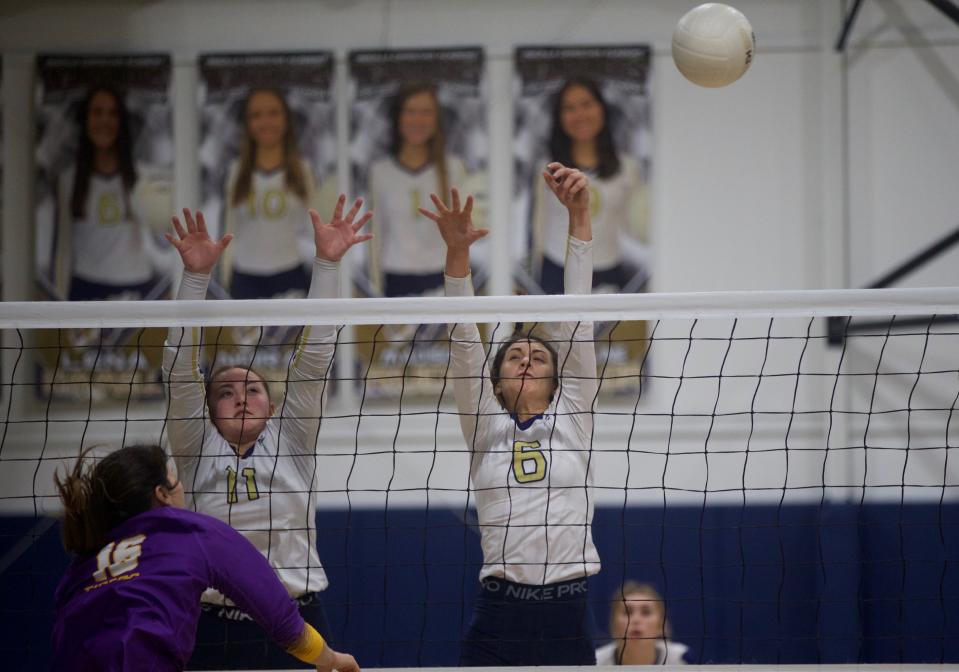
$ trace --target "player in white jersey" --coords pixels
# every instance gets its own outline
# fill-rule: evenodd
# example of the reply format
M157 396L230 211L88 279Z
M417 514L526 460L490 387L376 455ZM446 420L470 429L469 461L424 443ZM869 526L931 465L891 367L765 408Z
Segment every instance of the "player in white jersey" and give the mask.
M137 197L145 183L153 179L149 171L134 164L128 113L121 97L114 90L98 87L91 90L82 108L80 133L75 161L57 180L57 225L51 258L51 279L60 296L72 300L139 299L147 297L155 284L162 257L143 216L143 204ZM168 213L171 204L165 199L163 205Z
M244 108L245 122L239 158L230 168L227 183L224 232L236 235L236 241L225 253L220 266L221 281L235 299L265 298L293 291L301 296L308 290L309 277L304 268L313 256L312 232L307 211L326 200L319 195L310 166L301 157L292 125L290 111L284 97L276 90L256 89L248 97Z
M600 561L591 536L593 506L590 464L594 406L598 389L591 323L557 323L538 336L516 332L499 348L490 370L476 325L456 324L451 331L454 390L464 437L471 451L470 477L478 514L484 562L480 576L482 587L474 615L462 646L461 665L586 665L595 663L588 606L586 577L600 571ZM578 294L590 293L592 235L589 214L589 181L582 172L552 162L542 177L568 212L568 255L566 261L566 292ZM488 231L474 228L471 220L472 196L462 206L455 188L449 209L433 194L436 212L421 211L436 222L447 248L445 271L447 296L472 295L468 248Z
M418 213L430 193L448 194L449 184L462 184L466 177L465 167L462 161L447 152L440 108L435 89L432 85L412 85L401 90L391 102L391 143L389 155L373 163L369 174L371 205L378 214L375 224L377 235L372 247L371 278L381 289L385 296L403 296L437 292L443 285L443 258L445 251L432 223Z
M593 287L608 286L621 290L632 274L624 260L624 249L639 249L647 242L646 189L638 163L631 158L620 156L614 147L608 107L596 83L587 79L568 80L557 94L552 119L549 159L584 170L591 178L590 212L594 234L594 264ZM540 286L546 294L558 294L563 292L563 266L566 253L566 216L564 210L538 181L533 193L532 257L539 265Z
M597 665L685 665L684 656L689 649L686 645L671 640L671 628L666 614L665 603L661 595L651 584L627 581L614 592L611 604L609 630L613 641L596 650Z
M265 380L252 369L233 367L215 371L207 382L199 369L200 345L198 329L170 328L162 364L168 384L168 433L170 447L193 508L230 524L254 544L267 558L291 596L297 600L304 616L328 637L328 629L318 594L329 585L316 548L315 497L314 486L317 470L316 446L336 337L335 326L305 327L290 363L285 397L278 410ZM248 616L214 591L207 591L191 668L200 669L231 667L278 668L290 662L271 650ZM348 249L372 237L358 232L372 217L371 212L357 218L362 202L359 198L344 216L345 196L341 195L329 225L324 224L317 213L311 210L316 250L309 298L335 298L338 294L338 262ZM175 236L166 236L180 253L185 269L177 299L204 299L212 269L231 240L229 233L219 241L210 239L201 213L184 210L185 227L174 217Z

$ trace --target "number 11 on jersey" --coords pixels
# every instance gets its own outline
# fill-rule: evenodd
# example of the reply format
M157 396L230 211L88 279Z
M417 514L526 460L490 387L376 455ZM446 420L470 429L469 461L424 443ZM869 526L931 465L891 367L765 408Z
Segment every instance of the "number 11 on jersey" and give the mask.
M246 486L246 491L248 500L255 500L259 498L259 495L255 479L255 469L251 467L244 467L240 473L244 478ZM238 502L237 487L237 472L231 467L227 467L227 485L228 503L232 504Z

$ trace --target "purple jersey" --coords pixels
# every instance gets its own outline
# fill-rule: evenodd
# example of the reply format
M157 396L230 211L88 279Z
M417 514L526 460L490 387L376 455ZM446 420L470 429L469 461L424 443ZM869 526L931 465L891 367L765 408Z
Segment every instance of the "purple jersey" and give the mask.
M108 544L92 556L76 558L62 578L55 594L55 623L53 631L54 670L134 670L152 671L183 670L193 650L200 611L200 595L209 587L216 588L254 618L280 646L289 646L302 635L304 624L296 606L266 560L249 541L225 523L204 514L168 507L160 507L136 516L111 530Z

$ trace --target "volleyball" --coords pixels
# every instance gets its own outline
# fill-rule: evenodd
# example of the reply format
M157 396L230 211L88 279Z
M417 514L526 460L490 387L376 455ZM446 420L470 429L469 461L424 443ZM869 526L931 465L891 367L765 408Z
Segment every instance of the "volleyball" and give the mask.
M693 8L679 20L672 37L672 55L678 70L690 81L700 86L714 88L725 86L738 80L750 66L755 48L755 39L751 24L742 12L730 6L720 3L706 3Z

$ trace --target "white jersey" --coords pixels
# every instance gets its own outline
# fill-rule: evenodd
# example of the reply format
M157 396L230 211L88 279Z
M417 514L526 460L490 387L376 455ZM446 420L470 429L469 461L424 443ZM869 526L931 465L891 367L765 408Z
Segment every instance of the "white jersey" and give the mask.
M228 250L229 256L223 268L228 276L233 270L256 275L271 275L290 270L308 262L314 255L313 231L308 209L314 206L314 184L312 174L307 164L303 161L302 168L306 177L307 199L302 199L287 189L285 167L271 171L253 170L250 193L245 201L238 205L231 205L239 168L237 162L232 166L228 179L225 232L236 236Z
M61 175L58 187L61 226L59 232L69 240L69 247L62 252L69 255L69 273L86 281L109 285L128 286L148 282L154 275L154 260L148 249L148 235L134 209L119 173L108 175L92 173L85 205L85 216L74 220L71 210L71 205L75 168L71 168Z
M668 640L658 640L655 642L656 656L655 665L685 665L686 662L683 657L689 649L686 645ZM619 642L615 641L596 649L596 662L597 666L617 665L617 646Z
M646 221L645 204L637 201L645 197L645 189L638 164L632 158L622 157L620 170L609 179L601 179L593 173L586 171L590 178L590 205L594 247L593 256L595 269L605 270L616 266L624 256L620 239L625 233L646 242ZM534 207L534 259L543 255L556 264L562 266L566 253L566 238L568 226L568 213L561 203L550 194L541 176L536 183Z
M374 216L372 224L375 237L372 242L374 255L372 277L378 278L381 273L416 274L442 273L445 265L446 247L437 231L435 223L418 212L419 207L432 208L429 194L441 191L435 166L431 163L416 171L405 168L392 157L386 157L373 163L370 169L370 194ZM452 156L447 156L446 161L449 186L459 186L464 183L466 174L463 162Z
M484 349L475 324L457 324L451 330L454 389L464 437L472 453L470 475L478 513L484 562L479 578L492 576L523 584L544 585L596 574L601 564L590 533L594 506L590 465L594 405L597 391L595 350L592 341L592 323L552 323L542 336L557 349L560 385L544 415L522 425L501 407L492 391ZM565 272L567 293L590 293L592 272L590 261L591 243L568 237L570 250ZM472 295L471 279L446 277L447 296Z
M325 589L329 585L316 548L315 513L316 446L325 397L327 379L335 348L336 330L334 326L306 327L291 362L285 399L280 406L279 418L271 418L247 457L240 458L209 420L205 394L205 382L198 366L199 350L199 329L170 328L164 353L163 370L169 384L168 431L170 447L178 468L178 474L194 510L213 516L235 527L265 555L292 597ZM315 260L309 298L334 298L338 292L338 264ZM209 276L185 273L177 299L203 299L206 292ZM216 591L207 591L203 600L216 602L223 599Z

